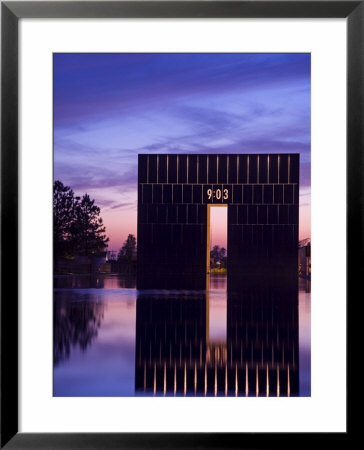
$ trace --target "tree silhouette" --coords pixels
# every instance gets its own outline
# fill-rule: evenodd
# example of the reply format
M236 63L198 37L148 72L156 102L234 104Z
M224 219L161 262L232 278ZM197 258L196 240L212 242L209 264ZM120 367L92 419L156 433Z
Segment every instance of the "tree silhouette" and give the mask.
M221 249L218 245L215 245L210 252L210 265L212 268L220 266L224 267L225 264L226 250L223 246Z
M72 246L78 254L89 255L96 254L104 251L109 240L105 234L106 229L100 216L100 208L95 205L95 201L90 199L89 195L87 193L82 197L81 201L77 201L74 209L75 215L75 219L71 226L71 237L73 245Z
M64 186L62 182L58 181L55 181L53 194L53 224L54 258L56 259L60 256L64 256L71 251L71 226L74 219L75 211L75 199L73 190L69 186Z
M132 260L132 258L135 254L136 250L136 239L134 235L133 234L129 234L127 238L119 252L118 256L118 260L121 261L127 261L129 264Z
M106 236L102 219L100 216L100 209L90 197L87 193L81 198L75 196L73 190L68 186L63 185L61 181L57 180L54 184L53 209L54 239L54 258L73 256L77 254L82 255L93 255L104 251L109 240Z

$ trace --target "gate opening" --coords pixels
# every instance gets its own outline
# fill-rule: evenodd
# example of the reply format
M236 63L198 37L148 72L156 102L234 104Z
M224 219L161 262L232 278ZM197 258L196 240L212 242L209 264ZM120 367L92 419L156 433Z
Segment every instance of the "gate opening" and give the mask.
M227 262L227 205L208 205L207 210L207 252L206 259L207 273L208 275L217 274L226 274Z
M227 301L226 297L227 281L227 209L227 205L208 205L208 209L207 228L208 232L207 241L207 293L207 315L208 325L207 329L208 353L211 353L210 357L219 359L223 358L226 351L226 327Z

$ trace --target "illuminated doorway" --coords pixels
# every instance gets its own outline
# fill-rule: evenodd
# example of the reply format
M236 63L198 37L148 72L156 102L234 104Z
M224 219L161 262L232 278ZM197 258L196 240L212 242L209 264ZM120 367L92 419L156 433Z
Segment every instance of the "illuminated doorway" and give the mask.
M228 209L226 204L222 204L218 205L207 205L207 245L206 262L207 284L207 290L210 286L211 276L213 274L226 274L227 262L227 241L228 231L227 223ZM223 282L226 283L226 278Z
M225 365L227 354L226 346L227 326L227 275L226 271L227 265L227 241L228 231L227 227L228 215L228 208L226 204L211 204L207 206L207 255L206 260L207 270L206 289L207 293L206 298L207 302L206 315L207 322L206 337L206 358L208 362L215 365L215 374L214 391L216 396L218 387L217 382L217 364Z

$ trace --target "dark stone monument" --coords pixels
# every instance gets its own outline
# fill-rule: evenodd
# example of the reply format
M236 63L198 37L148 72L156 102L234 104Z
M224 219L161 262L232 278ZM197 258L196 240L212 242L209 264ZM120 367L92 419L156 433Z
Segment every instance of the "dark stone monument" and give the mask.
M150 155L142 154L138 160L138 244L137 289L178 289L205 290L208 255L207 240L209 221L209 205L228 205L228 233L227 257L228 290L238 290L245 279L258 278L274 278L276 274L297 275L298 247L299 165L299 154L224 154L202 155L170 154Z

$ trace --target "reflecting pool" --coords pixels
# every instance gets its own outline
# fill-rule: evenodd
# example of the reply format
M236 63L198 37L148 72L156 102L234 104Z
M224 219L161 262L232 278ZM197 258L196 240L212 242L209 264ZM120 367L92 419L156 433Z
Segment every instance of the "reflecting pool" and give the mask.
M72 276L56 277L54 287L54 396L175 396L191 395L204 396L310 396L310 283L304 280L275 284L245 284L238 293L226 292L226 275L211 275L209 291L136 291L133 277L111 274L95 276Z

